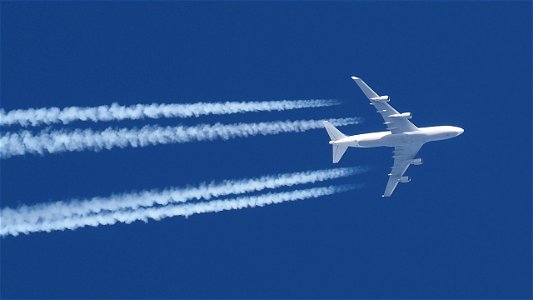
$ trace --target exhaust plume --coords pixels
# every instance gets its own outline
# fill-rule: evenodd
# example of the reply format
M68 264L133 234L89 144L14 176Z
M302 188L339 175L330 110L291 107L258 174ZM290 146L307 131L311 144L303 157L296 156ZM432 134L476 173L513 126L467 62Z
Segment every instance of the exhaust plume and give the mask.
M251 102L228 102L214 103L204 102L184 104L139 104L127 106L120 105L116 103L94 107L72 107L60 108L59 107L20 109L8 111L0 110L0 125L5 126L17 124L21 126L31 126L48 125L60 123L65 124L76 121L90 121L95 122L128 120L168 118L180 118L197 117L207 115L220 115L253 112L279 111L330 106L341 104L338 100L326 99L311 99L308 100L255 101Z
M272 135L291 132L302 132L314 129L323 128L322 120L299 120L295 121L280 121L252 123L220 124L202 124L195 126L171 126L163 127L151 125L132 129L123 128L119 129L109 128L102 131L97 131L89 129L81 130L62 130L56 131L44 130L35 135L26 130L14 133L8 133L0 135L0 158L7 158L18 155L33 154L47 154L77 151L98 151L106 149L132 147L144 147L152 145L195 142L199 141L226 140L261 135ZM359 123L359 118L341 118L329 120L333 125L340 126Z
M10 223L6 224L2 219L0 226L0 236L12 235L15 236L22 233L26 234L34 232L48 232L60 230L71 230L82 227L89 226L95 227L103 225L110 225L118 223L124 223L128 224L137 221L159 220L166 218L177 216L183 216L187 217L196 214L225 211L246 208L258 207L290 201L294 201L320 197L348 191L359 187L355 185L331 185L333 186L296 190L288 192L270 193L260 195L244 196L231 199L176 205L169 205L161 207L140 208L135 210L121 210L108 213L104 213L81 216L73 216L69 218L61 218L53 221L43 220L29 220L28 222Z
M364 167L340 168L269 175L238 180L226 180L219 182L202 183L195 187L173 188L162 190L150 190L114 195L107 197L98 197L82 200L74 200L66 202L61 201L20 207L15 209L5 208L0 211L0 218L4 224L12 224L30 222L37 220L53 220L127 209L134 210L139 208L182 203L188 201L202 200L204 201L219 197L241 194L297 185L313 183L356 175L367 171Z

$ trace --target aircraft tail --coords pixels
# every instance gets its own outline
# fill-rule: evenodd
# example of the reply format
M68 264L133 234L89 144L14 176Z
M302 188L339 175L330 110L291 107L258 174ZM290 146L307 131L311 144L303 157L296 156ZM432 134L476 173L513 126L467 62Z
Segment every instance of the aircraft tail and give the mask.
M329 122L328 121L324 121L323 123L326 130L331 140L332 141L336 141L338 140L346 137L346 135L345 135L341 132L334 126Z
M349 146L343 145L333 144L333 163L338 163L346 151L348 147Z
M329 122L325 121L323 123L326 130L331 140L332 141L336 141L340 139L347 137ZM338 163L346 151L348 147L347 145L343 144L332 144L333 148L333 163Z

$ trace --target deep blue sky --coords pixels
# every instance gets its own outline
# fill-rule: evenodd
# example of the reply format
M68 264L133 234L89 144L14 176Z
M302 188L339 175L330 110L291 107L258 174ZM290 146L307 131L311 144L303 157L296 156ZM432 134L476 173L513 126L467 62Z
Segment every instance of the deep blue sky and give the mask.
M274 120L363 116L365 123L341 129L349 134L383 130L385 126L349 76L359 75L380 94L388 94L397 110L414 112L413 122L419 126L452 125L463 127L466 133L455 139L426 145L419 154L426 164L407 170L414 182L399 187L391 199L381 199L392 161L390 149L350 149L339 166L370 166L371 172L341 182L365 183L362 189L337 196L245 210L166 220L3 238L1 242L1 298L123 297L132 298L269 297L420 298L531 298L532 100L532 38L531 1L519 2L445 2L269 3L113 2L1 3L1 107L7 109L56 106L235 100L334 98L344 101L340 107L279 113L264 113L182 120L167 120L113 124L128 127L151 123L164 124ZM10 158L1 162L1 208L29 204L196 183L206 180L257 176L265 174L332 167L327 135L322 129L306 133L133 149ZM74 123L68 127L85 127L91 124ZM90 125L98 129L111 124Z

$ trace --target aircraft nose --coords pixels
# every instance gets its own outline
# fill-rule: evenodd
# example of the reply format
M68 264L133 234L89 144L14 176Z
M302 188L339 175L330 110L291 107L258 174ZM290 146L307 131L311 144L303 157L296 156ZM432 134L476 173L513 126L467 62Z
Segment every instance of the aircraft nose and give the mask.
M457 132L457 136L462 134L464 131L464 129L459 127L456 127Z

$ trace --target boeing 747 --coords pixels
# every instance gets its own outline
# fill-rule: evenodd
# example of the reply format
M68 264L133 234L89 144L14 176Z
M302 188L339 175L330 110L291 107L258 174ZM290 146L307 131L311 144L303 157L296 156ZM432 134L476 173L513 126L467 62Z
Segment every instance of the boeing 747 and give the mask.
M391 100L389 96L380 96L376 93L360 78L353 76L352 78L383 118L388 131L367 133L350 136L346 136L330 123L325 120L324 125L331 140L329 143L333 146L333 163L338 163L346 151L348 147L362 148L383 147L394 147L393 155L394 161L391 172L388 174L389 178L385 191L382 197L390 197L399 183L407 183L412 180L404 174L410 165L422 165L422 158L415 158L417 153L425 143L435 141L449 139L458 136L464 132L463 128L452 126L445 126L423 127L419 128L410 121L412 114L409 112L400 113L387 103Z

